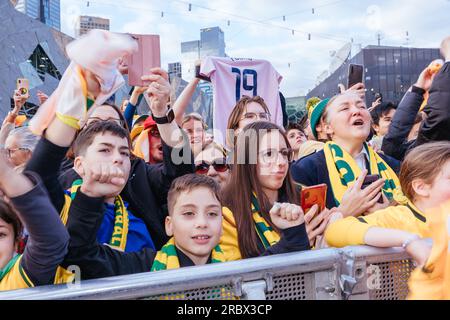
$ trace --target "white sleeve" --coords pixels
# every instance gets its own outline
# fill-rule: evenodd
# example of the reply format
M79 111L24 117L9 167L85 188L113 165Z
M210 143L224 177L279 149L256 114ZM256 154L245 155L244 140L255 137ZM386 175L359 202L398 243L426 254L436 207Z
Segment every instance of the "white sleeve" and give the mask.
M211 76L216 70L214 61L212 57L207 57L207 58L203 60L201 64L200 73L208 77L212 77Z

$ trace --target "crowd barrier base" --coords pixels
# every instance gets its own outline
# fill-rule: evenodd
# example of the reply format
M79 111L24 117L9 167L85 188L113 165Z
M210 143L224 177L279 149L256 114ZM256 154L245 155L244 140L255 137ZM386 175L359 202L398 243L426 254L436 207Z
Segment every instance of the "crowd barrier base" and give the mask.
M111 300L116 299L175 300L343 300L351 299L378 300L404 300L408 293L407 281L413 268L413 262L401 248L380 249L364 246L355 246L338 249L333 248L255 258L231 262L156 272L152 272L84 281L63 285L46 286L5 292L0 292L0 299L48 300L87 299Z

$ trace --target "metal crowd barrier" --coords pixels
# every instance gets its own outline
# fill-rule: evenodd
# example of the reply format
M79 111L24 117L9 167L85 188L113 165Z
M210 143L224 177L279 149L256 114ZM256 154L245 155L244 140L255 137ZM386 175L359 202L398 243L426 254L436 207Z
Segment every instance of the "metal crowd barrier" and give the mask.
M366 299L371 300L405 299L408 292L407 282L414 265L407 255L401 248L381 249L363 246L338 249L325 249L263 257L197 267L188 267L175 270L160 271L83 281L78 284L50 286L4 292L0 293L0 299L30 299L34 300L59 299L107 299L214 300L252 299L259 300L318 300Z

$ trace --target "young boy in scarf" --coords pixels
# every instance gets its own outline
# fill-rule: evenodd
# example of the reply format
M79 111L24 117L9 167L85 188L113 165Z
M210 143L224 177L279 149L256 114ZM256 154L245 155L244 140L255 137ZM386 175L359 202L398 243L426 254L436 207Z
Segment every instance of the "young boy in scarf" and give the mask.
M165 221L165 228L170 240L157 252L149 248L145 248L139 252L125 253L97 242L95 235L103 217L100 209L106 195L114 189L113 184L121 185L124 179L123 172L111 166L106 171L110 173L101 178L110 182L108 189L104 188L99 176L92 172L89 166L85 166L83 183L77 192L71 207L67 225L71 240L68 254L65 259L65 263L79 265L82 279L87 279L169 269L213 263L224 262L224 255L219 243L222 232L222 210L219 185L212 179L206 176L191 174L178 178L173 182L168 194L168 203L169 215ZM279 211L280 218L290 223L293 218ZM294 243L289 243L287 247L295 247Z

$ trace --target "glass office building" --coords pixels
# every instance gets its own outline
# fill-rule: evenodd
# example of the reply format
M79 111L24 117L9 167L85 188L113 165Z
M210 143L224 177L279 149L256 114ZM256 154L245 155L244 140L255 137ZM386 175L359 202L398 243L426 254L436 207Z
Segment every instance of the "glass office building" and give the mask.
M224 32L218 27L200 29L200 40L185 42L181 42L182 64L182 69L183 73L182 76L184 80L189 81L195 76L195 61L210 56L226 57L225 48Z
M413 48L381 46L368 46L342 65L332 74L308 93L307 98L315 96L322 98L330 97L338 93L338 84L341 83L347 86L348 76L348 68L349 64L360 64L364 66L363 80L367 91L366 98L366 102L369 107L374 100L374 97L377 92L381 93L384 101L390 101L398 103L410 86L416 82L418 77L424 68L432 61L436 59L441 58L439 49L425 48Z
M59 30L61 29L60 20L60 0L18 0L15 6L16 10L17 10L27 15L44 23L49 26Z

